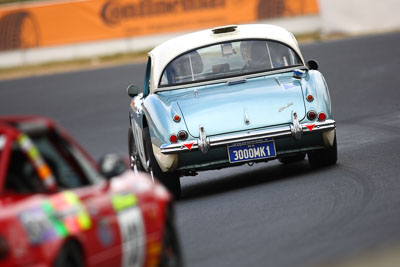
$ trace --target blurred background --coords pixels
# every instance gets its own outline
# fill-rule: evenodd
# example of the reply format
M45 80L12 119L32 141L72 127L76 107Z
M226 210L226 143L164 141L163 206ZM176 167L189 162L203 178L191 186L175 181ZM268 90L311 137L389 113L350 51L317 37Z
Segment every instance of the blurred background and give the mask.
M68 1L24 1L0 0L0 114L38 114L52 117L59 122L97 159L106 152L127 153L128 107L130 100L125 91L131 82L142 88L145 69L144 61L147 51L163 41L186 32L229 24L256 23L268 23L282 26L297 35L305 60L316 59L329 87L337 128L339 161L337 165L317 171L311 170L306 161L286 166L276 161L201 173L197 176L181 178L183 197L177 204L177 222L187 266L323 266L345 262L342 266L400 266L400 164L400 95L399 90L400 48L400 0L394 0L198 0L90 0ZM47 75L36 75L41 67L62 73ZM13 75L28 67L32 70L18 78ZM103 60L112 62L113 66L102 65ZM70 64L75 65L73 72L68 72ZM83 68L103 66L96 69Z
M28 0L22 1L0 0L0 68L4 68L55 61L98 57L147 51L159 43L184 32L223 25L246 23L269 23L283 26L296 35L315 39L340 34L361 34L395 30L400 29L400 19L395 13L400 10L400 2L396 0L370 1L356 0L339 0L335 1L323 0L178 0L110 0L46 1Z

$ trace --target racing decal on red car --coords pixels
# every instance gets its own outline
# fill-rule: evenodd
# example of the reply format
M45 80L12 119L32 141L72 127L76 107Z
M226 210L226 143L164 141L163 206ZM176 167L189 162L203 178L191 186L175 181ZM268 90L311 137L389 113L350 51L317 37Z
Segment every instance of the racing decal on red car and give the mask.
M135 195L131 193L126 193L124 194L117 194L112 196L111 201L112 201L112 205L115 211L118 212L127 208L137 205L137 199Z
M39 244L57 237L63 238L81 231L88 230L91 226L91 220L89 215L77 196L72 191L66 191L61 193L54 195L37 207L28 210L21 213L19 217L28 235L29 239L32 244Z
M39 244L49 240L51 240L57 237L57 234L49 218L45 212L44 213L43 207L38 207L22 212L19 217L19 218L23 225L27 233L29 240L32 244Z
M51 170L48 165L44 161L35 145L32 142L26 134L22 134L18 137L17 141L22 150L23 150L30 159L34 165L38 172L39 177L41 178L47 188L54 190L55 188L55 180Z
M143 265L144 256L145 248L145 232L143 220L141 212L139 207L132 207L119 212L117 216L120 230L122 245L122 266L127 266L134 267Z
M159 241L153 240L155 241L148 240L148 244L147 257L149 264L149 266L159 266L160 259L160 255L162 251L162 245Z
M119 226L122 245L122 266L129 266L134 267L143 265L145 249L145 229L143 219L140 208L137 206L138 202L137 197L131 193L114 194L111 199L112 205L117 214L117 218Z
M59 221L61 221L65 228L68 234L73 234L82 230L88 230L91 226L91 219L86 209L81 202L77 196L77 195L70 191L65 191L52 197L51 197L50 201L52 205L54 214L58 217Z
M105 218L103 219L102 219L98 222L97 233L98 238L103 246L108 247L112 245L115 239L115 236L113 228L110 221L106 218Z

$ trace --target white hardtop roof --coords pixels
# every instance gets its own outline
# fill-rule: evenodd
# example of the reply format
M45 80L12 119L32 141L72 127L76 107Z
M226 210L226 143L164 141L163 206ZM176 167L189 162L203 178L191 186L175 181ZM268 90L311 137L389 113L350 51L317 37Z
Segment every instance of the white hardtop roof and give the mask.
M248 24L244 25L237 25L237 29L231 32L215 34L213 33L212 29L203 30L183 35L169 40L159 45L149 52L152 59L151 73L150 92L157 88L163 71L167 65L169 63L178 56L191 50L216 43L246 39L267 39L281 42L292 48L300 57L304 64L304 60L296 40L292 33L281 27L273 25L263 24Z

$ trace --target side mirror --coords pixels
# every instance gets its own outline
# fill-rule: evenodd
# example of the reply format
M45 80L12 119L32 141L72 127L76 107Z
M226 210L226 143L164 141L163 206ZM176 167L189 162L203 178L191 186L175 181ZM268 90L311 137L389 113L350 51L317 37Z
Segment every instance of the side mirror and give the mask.
M307 67L311 70L318 70L318 68L319 66L317 61L315 60L309 60L307 63Z
M133 98L134 97L138 95L139 93L139 89L133 84L132 84L128 86L127 91L128 95Z
M128 167L123 157L115 154L106 154L100 158L99 163L100 173L105 177L108 179L112 179L111 178L119 175L126 171Z

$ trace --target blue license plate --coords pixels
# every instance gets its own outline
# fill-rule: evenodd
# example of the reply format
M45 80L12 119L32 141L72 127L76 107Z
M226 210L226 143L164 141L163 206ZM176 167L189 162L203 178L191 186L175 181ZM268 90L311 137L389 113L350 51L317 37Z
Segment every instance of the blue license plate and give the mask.
M276 156L276 152L274 142L273 140L262 140L262 141L250 143L248 142L241 143L228 145L228 149L229 161L232 163L246 161L250 161L274 157Z

